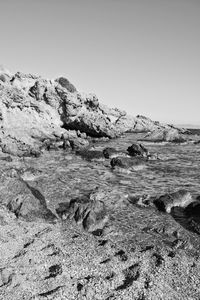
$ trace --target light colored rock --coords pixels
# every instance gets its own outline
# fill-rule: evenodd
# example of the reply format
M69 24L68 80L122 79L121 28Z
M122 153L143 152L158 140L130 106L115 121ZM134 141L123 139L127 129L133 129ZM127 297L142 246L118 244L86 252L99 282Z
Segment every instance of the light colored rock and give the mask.
M128 115L123 111L106 107L100 103L96 95L92 94L85 94L77 92L75 88L71 90L72 86L67 80L67 87L59 82L59 80L52 80L44 79L38 76L18 72L8 80L0 83L0 135L1 141L0 145L4 152L16 155L30 154L33 149L39 150L42 145L43 140L48 139L55 140L55 133L60 137L69 130L74 130L79 132L79 137L85 139L89 136L95 138L113 138L118 136L125 132L148 132L154 130L166 129L175 130L168 126L164 126L145 117L141 116L133 117ZM11 76L3 71L6 75Z
M152 132L151 132L145 136L142 140L144 141L157 142L174 142L179 143L184 142L186 141L182 134L178 129L174 128L163 128L161 129L157 129Z

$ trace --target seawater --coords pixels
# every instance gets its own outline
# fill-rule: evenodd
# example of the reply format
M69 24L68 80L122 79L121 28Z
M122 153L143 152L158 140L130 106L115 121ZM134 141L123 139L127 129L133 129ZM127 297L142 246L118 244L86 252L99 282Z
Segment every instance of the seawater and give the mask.
M67 197L69 199L85 192L93 190L99 187L104 188L119 189L127 194L131 194L142 195L147 194L151 196L156 196L176 191L180 189L184 189L189 191L195 197L200 194L200 145L195 145L191 143L180 144L166 143L144 143L143 144L151 153L158 153L160 159L155 161L149 161L145 169L134 171L128 174L118 172L112 169L110 165L110 160L100 161L87 161L80 157L69 151L53 151L43 154L41 158L37 159L31 159L27 160L27 165L34 167L42 172L40 177L35 179L35 184L39 187L45 190L45 194L49 195L48 202L52 201L56 204ZM122 137L104 142L94 143L93 146L94 149L102 150L106 147L113 147L119 150L125 151L131 144L136 142L136 134L127 134Z

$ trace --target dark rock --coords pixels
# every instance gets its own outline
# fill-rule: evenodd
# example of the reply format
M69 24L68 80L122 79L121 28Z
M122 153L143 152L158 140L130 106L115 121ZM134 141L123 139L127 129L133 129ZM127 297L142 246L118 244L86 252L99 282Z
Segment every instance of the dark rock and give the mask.
M48 151L54 150L58 150L62 148L63 150L64 146L63 142L62 140L58 140L58 141L54 139L55 140L48 139L44 141L43 144L42 148L43 148Z
M120 250L114 254L116 255L114 256L119 256L121 261L127 261L128 259L128 258L124 250Z
M69 92L73 93L77 91L73 84L70 83L69 80L63 77L61 77L55 80L55 81L59 83L62 87L67 89Z
M113 169L114 168L119 167L119 168L128 169L140 169L145 167L145 160L140 158L136 158L120 157L115 157L114 159L113 157L110 163Z
M183 190L179 190L179 191L169 194L162 195L162 196L157 199L154 200L154 203L158 209L159 210L165 212L170 213L172 208L175 207L179 207L186 208L187 206L195 201L192 196L188 191Z
M134 157L136 156L147 157L149 155L149 151L141 144L132 144L132 145L128 147L127 152L128 150L129 155Z
M80 138L75 138L77 139L70 139L69 142L72 149L73 150L81 149L85 148L89 146L89 144L88 140Z
M56 264L49 267L49 275L44 278L46 279L53 278L57 276L57 275L61 275L62 273L62 268L61 264Z
M60 290L60 289L64 287L65 286L57 286L56 288L50 289L44 292L39 293L38 296L45 297L47 297L55 293Z
M31 186L23 180L17 179L12 179L6 188L1 190L1 194L0 201L1 202L6 205L9 210L15 214L17 218L21 217L28 221L32 221L36 220L41 219L49 221L55 221L56 217L47 206L45 198L40 191Z
M108 215L105 206L103 202L96 199L91 199L90 195L86 196L81 197L83 198L77 198L73 199L68 203L60 203L58 209L57 207L56 211L60 218L65 219L69 219L73 220L77 223L82 225L83 229L84 229L91 232L98 231L103 229L108 220Z
M126 289L132 285L132 283L138 279L140 275L140 267L138 263L135 264L129 267L123 271L125 278L122 284L117 287L116 289L117 291Z
M14 161L13 160L11 156L7 156L5 157L0 157L0 160L10 162Z
M77 287L78 292L82 290L83 286L80 282L79 284L78 282Z
M200 144L200 140L198 140L193 143L196 145Z

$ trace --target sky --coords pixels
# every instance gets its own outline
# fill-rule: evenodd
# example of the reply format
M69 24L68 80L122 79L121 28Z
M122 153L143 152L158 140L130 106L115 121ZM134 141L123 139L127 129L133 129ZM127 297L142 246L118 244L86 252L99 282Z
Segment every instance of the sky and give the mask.
M49 79L63 76L69 79L79 91L95 93L101 102L109 106L126 110L131 115L141 114L158 121L177 124L200 124L200 0L33 0L0 0L0 24L1 32L0 55L0 63L13 72L21 71L21 72L37 74Z

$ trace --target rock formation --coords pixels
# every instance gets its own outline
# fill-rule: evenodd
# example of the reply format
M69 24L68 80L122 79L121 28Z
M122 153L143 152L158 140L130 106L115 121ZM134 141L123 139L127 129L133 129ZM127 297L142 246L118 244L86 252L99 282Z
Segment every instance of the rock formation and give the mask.
M65 142L64 146L69 145L84 144L83 140L87 137L106 137L111 138L116 137L125 132L147 132L160 129L164 129L168 131L169 126L164 126L145 117L141 116L134 117L126 114L126 112L109 108L99 102L98 98L93 94L86 95L78 92L74 86L66 79L62 77L55 80L49 80L30 74L25 74L18 72L13 75L1 68L0 74L0 146L3 152L19 156L30 155L39 155L42 146L45 140L59 141L63 136L68 143ZM79 143L76 139L79 138Z
M154 130L146 135L142 138L143 141L154 142L168 142L181 143L186 141L186 139L184 135L184 131L182 131L176 128L162 128Z

